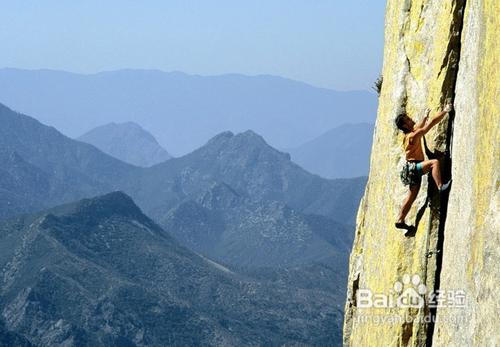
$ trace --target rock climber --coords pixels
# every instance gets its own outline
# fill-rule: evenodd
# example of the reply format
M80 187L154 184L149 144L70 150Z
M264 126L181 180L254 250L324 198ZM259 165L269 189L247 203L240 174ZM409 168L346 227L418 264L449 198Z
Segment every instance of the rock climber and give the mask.
M406 113L399 114L395 120L396 125L404 134L403 146L406 158L406 162L401 172L401 179L405 185L409 185L409 192L403 203L397 220L395 224L396 228L410 230L411 227L405 223L405 218L417 196L420 188L421 180L421 176L430 172L439 191L441 193L447 190L451 184L451 180L445 183L442 182L439 161L435 159L425 160L424 153L422 149L422 138L432 127L440 122L444 117L448 113L452 110L452 104L447 104L443 110L429 120L427 114L419 123L415 123Z

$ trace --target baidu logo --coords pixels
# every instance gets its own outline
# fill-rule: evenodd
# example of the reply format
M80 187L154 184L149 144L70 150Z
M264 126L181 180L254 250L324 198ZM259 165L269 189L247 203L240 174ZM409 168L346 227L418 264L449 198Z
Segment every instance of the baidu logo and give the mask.
M397 307L401 307L422 308L425 304L425 295L427 292L427 287L421 281L420 276L416 274L412 276L406 273L403 277L402 282L398 281L394 284L394 290L397 297L396 301Z
M416 274L412 275L408 274L404 274L401 280L396 281L388 293L374 293L368 289L359 289L356 293L356 304L358 308L423 308L426 304L430 307L465 307L465 291L461 290L446 290L430 291L423 282L420 276Z

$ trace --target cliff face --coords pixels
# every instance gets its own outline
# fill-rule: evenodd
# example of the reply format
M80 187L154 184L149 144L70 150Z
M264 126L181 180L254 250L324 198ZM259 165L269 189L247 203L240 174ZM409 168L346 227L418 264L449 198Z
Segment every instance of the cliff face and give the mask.
M462 38L462 50L460 58L455 102L456 112L453 142L453 164L452 169L454 184L448 205L448 214L445 227L444 253L441 275L441 289L447 291L453 288L462 288L467 296L467 305L465 310L448 308L438 310L438 319L463 315L466 320L465 324L451 320L445 324L438 324L433 339L435 346L500 346L500 324L498 318L500 310L500 294L497 289L500 284L500 234L499 211L499 149L500 79L498 74L500 51L499 41L500 25L498 15L500 11L500 4L497 0L467 1Z
M356 234L351 259L344 327L344 344L351 346L483 346L500 344L497 316L500 300L494 289L500 281L500 272L495 265L500 263L498 210L499 130L498 114L500 110L498 67L499 48L496 34L500 30L497 15L500 11L500 2L493 0L463 1L387 0L383 81L372 151L369 179L358 213ZM394 126L394 118L402 108L416 121L423 116L427 107L434 113L450 100L456 109L426 136L430 156L441 160L443 176L454 178L450 194L439 197L434 185L424 177L419 195L406 221L416 226L415 234L407 237L393 226L407 190L400 181L399 172L403 162L402 137ZM412 295L414 300L404 300Z

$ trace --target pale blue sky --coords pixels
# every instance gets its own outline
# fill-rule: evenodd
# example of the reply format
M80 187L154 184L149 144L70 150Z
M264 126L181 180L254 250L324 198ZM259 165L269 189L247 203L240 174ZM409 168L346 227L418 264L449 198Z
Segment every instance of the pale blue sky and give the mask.
M47 0L43 1L27 0L23 1L1 1L0 6L0 67L45 68L87 73L124 68L150 68L168 71L175 70L204 75L231 73L278 75L337 90L369 89L380 71L382 61L384 0L166 0L162 1L102 0Z

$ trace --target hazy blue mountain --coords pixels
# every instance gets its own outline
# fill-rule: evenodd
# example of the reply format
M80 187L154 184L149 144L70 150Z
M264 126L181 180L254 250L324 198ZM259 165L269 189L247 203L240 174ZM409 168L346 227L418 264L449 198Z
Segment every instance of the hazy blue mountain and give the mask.
M252 129L266 138L272 146L279 148L293 148L320 135L324 131L348 122L373 122L376 112L376 96L366 91L338 92L279 77L265 75L251 76L232 74L217 76L206 76L190 75L179 72L164 72L153 70L123 70L84 75L47 70L0 69L0 101L24 113L34 115L42 122L56 127L68 136L75 137L104 123L132 121L139 123L156 137L162 146L178 157L200 146L213 136L225 130L236 132Z
M351 244L352 227L340 224L323 217L312 215L306 216L290 208L282 202L265 200L261 201L253 201L239 194L226 184L216 183L194 200L188 200L171 209L160 221L163 227L189 248L225 264L240 267L288 267L314 263L325 263L334 266L344 273L347 266L347 260Z
M0 219L20 213L37 210L44 205L44 200L48 197L50 189L50 178L43 171L27 162L15 152L10 151L0 148Z
M33 118L13 111L4 105L0 104L0 148L4 151L10 151L15 152L28 162L55 176L62 181L70 183L77 178L87 182L78 182L80 186L84 184L95 185L97 181L104 182L111 181L114 175L119 175L133 171L133 167L102 152L93 146L69 138L63 135L57 129L42 124Z
M300 270L256 271L253 276L242 276L186 249L141 212L129 197L119 192L59 207L33 215L26 215L0 223L0 265L3 275L0 285L0 307L5 324L0 324L0 339L7 338L11 341L30 342L38 346L72 345L77 346L227 346L338 345L341 340L341 306L335 303L341 302L343 294L332 280L333 272L323 265L310 265L323 270L317 286L313 286L307 272Z
M368 176L370 155L374 126L370 123L359 123L357 124L345 124L330 130L320 136L297 147L286 151L291 154L292 160L310 172L314 173L326 178L343 178L363 176Z
M235 134L228 132L221 133L190 154L147 168L132 166L109 156L91 145L67 138L56 130L0 105L0 218L119 189L132 196L146 213L164 226L168 234L147 218L124 194L118 193L61 207L32 216L21 216L0 225L0 265L2 272L0 302L5 320L5 333L8 338L27 337L37 345L54 345L73 340L84 345L165 345L174 340L183 345L218 345L219 341L231 345L284 345L300 344L325 345L340 339L348 254L352 240L354 216L367 178L328 180L309 173L291 161L290 156L269 146L262 137L251 131ZM171 234L201 255L195 255L172 239ZM227 270L207 258L219 260L231 269ZM168 322L160 327L154 322Z
M129 176L121 185L126 192L130 191L135 200L153 217L158 220L169 210L185 200L189 200L205 191L216 182L225 183L239 194L255 201L275 201L282 202L300 213L322 215L346 224L354 224L356 211L366 182L366 177L347 179L328 180L309 173L290 160L290 155L279 151L268 145L262 137L252 131L236 134L225 132L214 137L205 145L185 156L173 159Z
M223 132L195 151L182 157L174 158L150 168L140 168L125 163L107 155L91 145L70 139L53 128L44 125L32 118L15 112L0 104L0 153L15 153L18 162L30 167L32 178L38 175L49 184L43 191L45 202L39 209L119 189L131 195L147 213L157 219L165 215L169 210L185 200L204 191L215 182L226 183L238 192L254 200L269 200L283 202L300 213L323 215L346 224L352 224L367 178L328 180L308 173L290 160L290 156L269 146L262 137L249 130L236 135L230 132ZM12 161L9 167L3 166L2 170L21 170ZM33 186L33 181L23 183L22 178L27 176L20 175L18 185ZM11 195L17 195L17 188L12 188Z
M327 180L307 172L291 161L289 155L272 148L258 135L250 131L238 134L224 132L210 140L206 145L183 157L174 158L150 168L141 168L126 164L107 155L92 146L70 139L33 119L2 107L0 111L4 134L0 139L0 157L2 161L0 183L0 218L37 210L58 204L121 189L133 197L145 212L166 228L187 246L205 255L235 266L292 266L315 262L343 265L346 260L352 237L355 214L367 178Z
M116 177L121 177L140 169L124 163L103 153L93 146L73 140L63 135L53 128L44 125L32 118L15 112L0 103L0 219L20 213L34 211L113 190L116 182Z
M127 163L142 167L148 167L170 159L171 157L165 149L159 145L156 139L139 125L133 122L127 122L123 123L111 123L97 127L77 138L77 140L85 142L93 145L104 152Z

